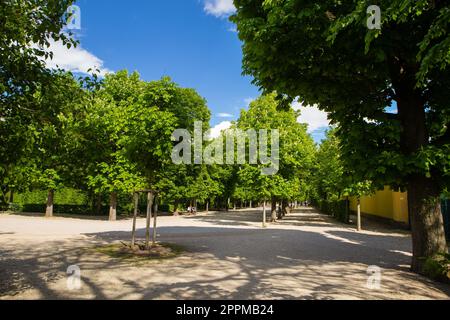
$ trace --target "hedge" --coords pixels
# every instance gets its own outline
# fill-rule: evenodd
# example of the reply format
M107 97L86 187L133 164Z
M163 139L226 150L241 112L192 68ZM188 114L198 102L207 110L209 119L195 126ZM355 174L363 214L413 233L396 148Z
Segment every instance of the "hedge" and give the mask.
M349 201L345 200L333 200L335 201L327 200L320 200L315 202L314 204L322 213L330 215L337 219L339 222L349 223Z
M54 204L53 209L54 213L59 214L67 214L82 215L93 214L91 206L87 205L62 205ZM24 204L18 211L34 213L44 213L46 210L46 204ZM109 215L109 206L102 206L100 215Z

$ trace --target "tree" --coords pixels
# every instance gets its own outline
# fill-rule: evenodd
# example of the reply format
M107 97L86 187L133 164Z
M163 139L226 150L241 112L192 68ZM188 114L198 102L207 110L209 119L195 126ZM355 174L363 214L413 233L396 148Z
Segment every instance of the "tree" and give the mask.
M85 100L85 93L79 82L76 81L71 73L65 73L55 72L53 81L45 85L39 85L35 98L36 104L39 104L38 108L43 111L39 119L40 121L29 127L33 131L34 139L33 148L31 153L27 155L28 161L27 165L33 167L34 173L30 182L35 187L48 190L46 217L53 217L53 203L55 190L65 185L70 185L74 166L72 161L75 160L67 155L67 133L66 118L80 110Z
M348 184L344 191L344 196L351 196L356 197L357 201L357 230L360 231L362 230L361 203L361 196L369 196L376 191L371 181L353 182L347 177L343 179L346 180Z
M313 176L315 197L326 200L332 199L336 200L341 198L345 186L344 177L344 169L341 157L341 152L338 138L336 136L336 129L331 129L326 134L326 139L324 139L320 145L315 158L315 163L316 165Z
M125 70L114 74L107 75L99 89L94 93L94 97L89 105L85 117L82 121L76 120L72 125L78 133L81 140L79 153L84 156L84 162L87 163L85 177L88 186L97 194L108 193L110 197L110 220L115 220L117 212L117 201L120 194L130 194L136 190L149 187L154 180L150 169L158 164L170 143L170 136L176 119L171 113L160 111L157 107L144 103L143 97L145 85L137 73L129 74Z
M70 36L62 31L68 16L64 14L73 0L37 0L33 1L17 0L7 0L2 2L0 9L0 131L0 154L2 158L0 166L0 180L1 188L0 206L4 206L7 200L5 195L27 188L26 184L30 179L29 162L23 157L32 151L34 138L33 127L55 110L39 102L39 93L53 86L53 82L59 78L58 74L47 69L43 60L53 57L48 47L52 41L61 41L65 46L70 47L77 44Z
M238 184L250 192L250 190L255 190L255 199L272 200L272 221L283 216L276 216L276 205L277 201L281 201L283 209L286 208L286 203L296 198L301 192L300 188L308 183L302 183L310 180L315 151L314 143L312 139L307 133L307 127L297 121L299 113L293 110L278 110L279 104L274 93L270 93L262 96L251 103L248 111L242 110L240 117L237 122L237 127L242 130L254 129L257 131L264 129L271 130L275 129L279 131L279 152L278 159L279 165L277 173L271 176L265 176L259 171L260 176L254 176L255 172L251 167L255 165L245 165L240 168L240 179ZM264 165L258 164L257 166L260 170Z
M422 273L425 260L447 250L440 207L439 195L448 184L450 140L449 120L450 78L450 38L449 31L450 4L446 1L381 0L377 2L382 10L381 29L368 29L366 21L371 16L367 12L368 3L364 1L344 1L324 0L317 2L302 0L265 1L261 0L234 0L238 11L231 19L237 24L240 39L244 41L244 73L255 76L255 83L267 91L277 90L286 106L295 97L309 105L317 104L321 110L327 111L332 122L339 125L337 133L341 141L344 162L353 169L357 181L371 180L377 188L386 185L407 187L412 228L413 244L412 271ZM398 108L397 114L385 111L395 102Z
M196 121L202 122L203 131L206 131L209 127L209 122L211 115L205 100L194 89L188 88L183 88L172 82L170 78L165 77L160 80L147 83L145 87L145 91L143 98L146 104L158 106L160 110L173 114L176 118L175 129L185 129L189 131L191 135L194 133L194 125ZM213 187L210 190L212 195L216 185L209 178L209 173L204 166L200 165L173 164L171 161L166 161L158 172L156 179L156 188L161 192L161 196L167 201L173 201L175 205L175 213L178 209L178 205L184 201L206 200L209 196L207 186ZM172 146L166 149L171 150Z

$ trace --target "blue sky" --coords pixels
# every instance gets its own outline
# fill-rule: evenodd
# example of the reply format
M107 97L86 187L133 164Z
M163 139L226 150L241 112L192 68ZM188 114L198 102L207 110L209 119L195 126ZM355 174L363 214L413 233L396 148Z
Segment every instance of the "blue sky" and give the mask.
M259 95L259 90L251 84L251 78L242 76L241 62L242 58L241 45L234 27L227 18L234 9L231 0L162 0L158 1L138 0L121 1L101 0L79 0L75 3L81 8L81 30L75 31L82 46L69 51L55 45L55 60L50 62L71 70L82 72L95 65L104 72L112 72L124 69L131 71L138 71L143 79L147 81L158 79L164 76L169 76L181 86L195 88L207 101L212 113L211 125L224 128L239 116L240 109L247 107L248 103ZM323 136L324 126L327 125L326 116L318 110L309 110L302 122L310 122L313 135L318 142Z

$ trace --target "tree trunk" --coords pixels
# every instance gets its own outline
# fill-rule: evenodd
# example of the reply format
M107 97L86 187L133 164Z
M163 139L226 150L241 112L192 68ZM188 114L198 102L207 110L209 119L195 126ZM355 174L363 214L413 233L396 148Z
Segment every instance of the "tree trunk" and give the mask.
M102 195L100 192L98 195L97 193L95 209L95 214L99 216L102 215Z
M439 192L430 179L423 177L416 177L411 179L408 189L408 204L411 221L412 232L413 250L412 271L423 274L423 269L426 258L434 258L437 253L447 253L447 248L444 228L443 225L443 217L441 211L441 204Z
M276 210L277 206L277 203L275 198L272 198L271 215L271 222L276 222L277 218L277 214Z
M174 203L174 209L173 214L174 216L178 216L179 215L179 211L178 210L179 204L178 200L175 200Z
M132 234L132 240L131 245L133 249L135 245L136 233L136 224L138 209L139 198L139 194L135 192L134 197L134 213L133 217Z
M266 217L266 201L264 201L263 204L263 228L267 227L266 226L266 220L267 222Z
M14 203L14 192L15 191L11 190L9 196L9 203L12 203L10 204Z
M157 241L157 226L158 208L158 203L155 196L155 198L154 202L155 202L154 208L154 212L153 217L154 215L153 226L153 236L152 241L154 246L155 245Z
M432 258L439 253L447 252L447 248L439 198L441 191L436 182L426 177L424 172L409 176L407 180L409 213L411 221L413 249L412 271L419 273L424 273L423 267L426 258ZM400 139L400 150L407 157L413 157L424 147L430 144L430 137L426 123L425 100L418 89L414 89L416 81L415 74L417 70L411 70L400 62L393 61L390 66L393 86L397 94L398 116L402 129Z
M110 204L109 217L109 221L116 221L117 217L117 194L116 192L112 192L110 195Z
M153 193L149 192L147 195L147 203L146 222L146 237L145 248L148 250L150 246L150 228L151 218L151 214L153 203Z
M207 201L206 204L206 213L209 213L209 201Z
M54 199L54 190L50 189L51 190L48 190L47 202L46 206L46 210L45 217L53 217Z
M361 217L361 202L359 197L358 196L357 205L357 231L361 231L362 230Z
M281 201L280 203L280 207L278 209L277 215L277 219L280 220L283 218L284 205L285 205L284 201Z
M5 208L5 210L8 206L8 194L9 190L7 186L0 186L0 209Z

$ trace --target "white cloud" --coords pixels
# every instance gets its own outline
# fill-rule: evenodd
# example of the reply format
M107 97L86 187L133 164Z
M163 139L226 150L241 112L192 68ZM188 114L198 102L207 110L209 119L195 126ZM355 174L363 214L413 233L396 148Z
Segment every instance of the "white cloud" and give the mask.
M227 113L218 113L216 116L220 118L233 118L234 116L234 115Z
M45 61L48 68L53 69L60 68L69 71L87 74L89 69L96 69L100 70L100 75L103 76L107 73L113 72L104 67L104 63L101 59L84 49L80 44L76 47L72 47L69 49L60 42L50 41L51 44L48 50L53 52L53 58Z
M214 127L210 129L208 136L212 139L219 137L222 131L229 129L232 125L233 124L229 121L223 121Z
M292 107L296 110L300 110L301 114L297 121L300 123L304 123L308 124L308 132L313 132L321 128L327 127L330 125L330 121L328 119L327 113L319 110L317 106L304 106L298 102L294 102Z
M209 14L213 15L217 17L224 17L229 15L235 12L236 8L234 7L233 0L205 0L204 10Z

